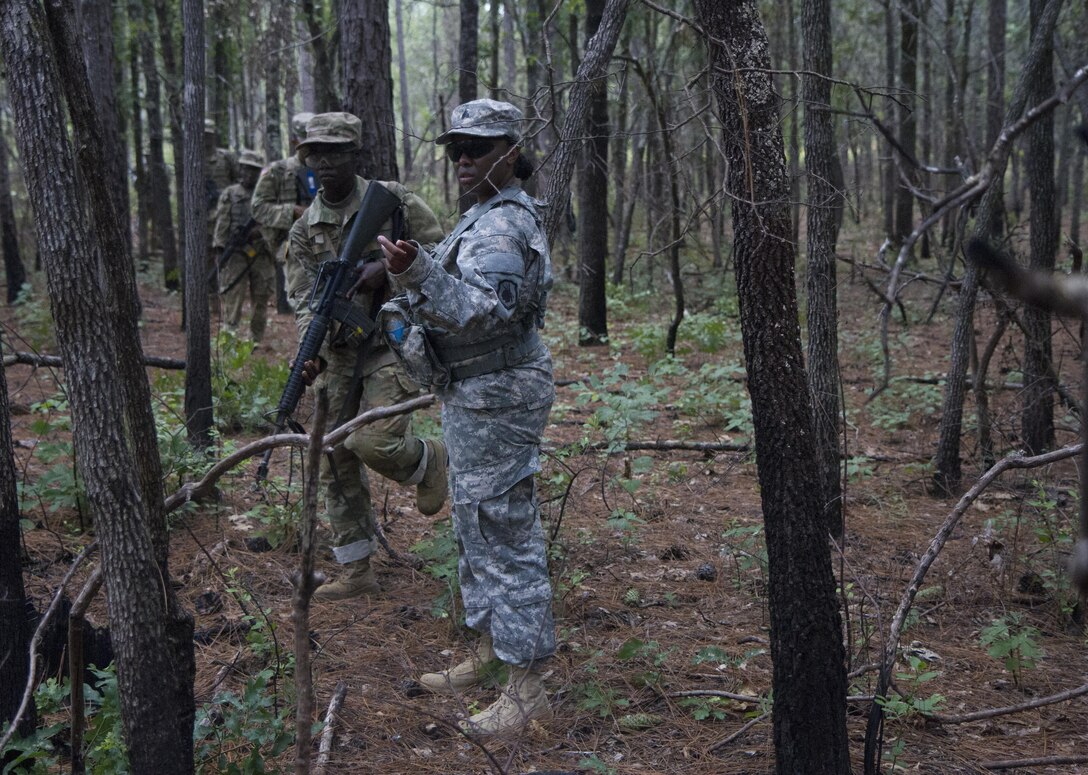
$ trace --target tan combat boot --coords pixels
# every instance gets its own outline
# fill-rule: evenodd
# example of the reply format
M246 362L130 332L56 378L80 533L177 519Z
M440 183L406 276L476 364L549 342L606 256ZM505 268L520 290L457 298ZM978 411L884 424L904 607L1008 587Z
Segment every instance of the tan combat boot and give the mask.
M369 557L362 560L348 563L343 566L345 571L338 580L324 583L314 592L314 598L328 601L349 599L365 595L375 595L381 593L381 588L376 579Z
M487 708L461 723L461 728L466 732L480 736L501 736L521 732L533 720L544 720L552 717L552 711L544 687L544 673L533 668L520 668L512 667L509 679L499 698Z
M419 677L419 683L429 691L440 694L453 694L481 683L487 673L487 666L496 659L490 635L483 635L479 640L472 655L448 670L435 673L426 673Z
M430 516L439 512L444 505L448 492L448 480L447 476L448 460L447 450L443 442L435 440L424 441L425 446L426 466L422 480L418 483L416 491L416 499L417 507L423 515Z

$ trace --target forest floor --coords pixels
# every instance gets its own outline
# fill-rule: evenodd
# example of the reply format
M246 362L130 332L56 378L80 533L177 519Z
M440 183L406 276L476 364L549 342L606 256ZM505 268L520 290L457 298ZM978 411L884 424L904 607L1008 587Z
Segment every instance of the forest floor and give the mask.
M452 569L447 516L424 517L414 510L411 493L372 474L374 500L385 536L400 558L414 553L424 561L418 569L383 550L376 559L383 595L341 603L314 602L310 623L316 703L321 718L338 681L347 684L329 768L350 773L564 772L733 774L773 772L772 681L760 498L754 455L744 451L585 451L578 442L690 440L742 447L750 432L735 289L707 272L683 327L676 361L661 360L668 301L630 292L610 301L610 348L578 348L575 291L568 283L556 291L546 332L561 385L546 436L547 457L539 483L551 553L560 649L547 680L556 716L512 743L478 745L452 732L456 719L491 702L495 688L480 688L455 698L422 697L412 678L462 659L470 643L442 577ZM1082 755L1088 738L1085 697L971 722L938 724L923 713L958 715L1024 703L1083 685L1088 675L1084 633L1070 624L1073 604L1065 569L1078 507L1074 465L1069 461L1043 469L1008 472L990 486L963 517L924 581L905 632L884 734L883 772L974 773L999 760ZM881 371L878 298L864 280L884 288L887 274L840 263L840 353L847 420L846 541L831 554L842 588L851 680L848 724L854 771L860 773L865 729L880 651L907 582L956 500L926 494L947 365L955 292L945 293L932 324L924 322L938 286L919 279L904 294L907 325L897 311L891 325L892 387L867 404ZM299 455L278 451L271 494L252 490L253 461L220 483L221 500L174 515L171 572L198 628L196 695L205 710L231 692L240 731L208 726L206 773L251 756L260 731L267 770L291 770L293 752L271 753L277 715L291 717L293 689L278 677L292 672L291 574L299 561L293 534L298 512ZM87 540L74 513L43 485L23 486L27 590L42 605ZM48 444L63 436L63 406L43 409L38 402L57 397L60 373L21 365L7 368L18 464L32 483L57 470ZM1009 334L998 347L990 374L995 435L999 456L1017 449L1021 339ZM295 327L287 316L270 315L270 336L252 356L238 355L225 366L269 383L274 404L283 363L295 352ZM184 358L178 298L158 292L143 274L145 352ZM1057 322L1055 348L1061 380L1080 396L1075 328ZM981 474L970 395L965 415L965 487ZM1057 406L1058 444L1076 442L1078 422ZM977 328L981 348L993 327L993 306L983 293ZM1088 772L1088 765L1042 764L1014 770L1021 773ZM840 254L872 264L874 247L846 240ZM176 407L179 374L150 370L159 395L170 385ZM263 434L253 428L224 434L224 449ZM416 413L421 433L437 432L437 410ZM97 625L108 623L103 594L89 616ZM931 258L916 267L933 279L944 273ZM34 321L5 312L9 326L23 330ZM319 570L334 572L329 556L319 557ZM253 538L264 533L275 546L270 551ZM699 690L739 695L688 695ZM78 592L85 569L69 587Z

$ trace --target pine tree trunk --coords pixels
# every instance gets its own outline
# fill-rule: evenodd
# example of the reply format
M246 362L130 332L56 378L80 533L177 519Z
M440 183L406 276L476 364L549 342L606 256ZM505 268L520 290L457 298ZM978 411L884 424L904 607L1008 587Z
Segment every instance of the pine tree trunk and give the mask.
M1050 376L1052 360L1051 329L1051 312L1029 304L1023 311L1025 334L1023 365L1024 384L1021 429L1023 445L1028 454L1038 454L1054 447L1054 384ZM1029 265L1036 271L1053 272L1058 245L1058 209L1055 195L1053 115L1048 113L1026 130L1027 148L1026 160L1030 194L1030 254ZM1049 97L1054 89L1053 62L1053 45L1051 41L1049 46L1043 51L1037 78L1032 84L1032 91L1028 98L1029 107ZM1031 0L1030 11L1033 33L1037 28L1044 0Z
M396 139L394 122L389 118L395 115L392 82L388 0L369 0L365 3L348 3L344 5L340 22L342 62L344 77L344 110L359 117L362 123L362 147L360 174L367 179L393 180L399 177L396 155Z
M791 240L790 195L779 116L779 101L770 84L766 34L754 0L695 0L696 19L707 34L713 85L729 168L727 188L733 207L735 269L744 349L755 432L755 445L769 563L769 599L773 672L773 724L778 774L839 775L850 772L849 743L846 732L846 686L845 653L827 538L812 414L803 363L794 279L794 248Z
M9 149L5 138L3 118L0 116L0 252L3 256L6 284L6 299L9 305L15 302L23 285L27 280L26 271L19 252L18 232L14 208L8 159Z
M842 211L842 195L833 185L836 147L830 106L831 88L828 79L832 73L830 0L804 0L802 15L804 70L815 75L805 75L802 84L805 112L804 133L808 199L807 218L807 293L809 388L813 402L817 453L826 528L833 536L841 538L843 531L840 472L840 380L838 359L836 273L835 249L838 229L837 213Z
M917 122L914 110L917 85L918 17L919 0L901 0L900 21L899 91L898 96L898 139L905 152L914 157L916 148ZM901 155L897 155L896 205L894 235L896 244L903 244L913 229L913 213L914 195L906 184L898 182L903 179L913 184L917 181L916 172Z
M578 175L578 205L581 227L578 232L579 277L579 346L597 346L607 343L606 285L607 281L608 234L608 158L609 124L606 83L599 81L591 85L589 97L588 139L583 144ZM604 0L586 0L585 38L587 45L599 28L604 8Z
M83 179L87 184L104 162L99 146L101 135L74 34L63 29L71 9L66 0L50 1L51 44L40 36L47 27L38 0L11 0L0 5L0 46L10 75L17 136L27 172L27 181L66 377L77 464L84 478L102 551L126 740L132 773L192 773L193 765L192 733L194 720L192 622L179 605L170 582L167 533L150 397L135 313L135 279L111 200L99 189L81 190L60 95L66 93Z
M460 104L475 100L478 94L478 73L478 33L479 15L478 0L460 0L460 28L458 66L458 96Z

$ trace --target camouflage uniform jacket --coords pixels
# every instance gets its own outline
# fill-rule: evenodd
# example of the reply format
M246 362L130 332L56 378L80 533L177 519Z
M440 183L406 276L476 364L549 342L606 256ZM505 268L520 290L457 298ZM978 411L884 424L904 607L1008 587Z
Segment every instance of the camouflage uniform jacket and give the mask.
M238 180L238 166L234 155L226 149L216 148L206 156L205 181L206 194L209 208L209 222L214 223L215 217L215 203L224 190Z
M456 228L433 252L422 251L407 270L393 278L406 291L413 315L423 325L436 349L465 348L520 336L532 336L541 327L552 276L548 246L535 201L524 192L518 182L514 181L486 202L475 205L462 216L462 224L473 221L467 229ZM542 343L532 356L515 366L458 380L435 391L443 402L469 408L536 407L551 403L555 396L549 350Z
M238 183L226 187L220 195L215 213L216 218L213 239L213 248L225 248L236 232L251 219L251 207L250 203L252 192ZM262 236L257 234L242 244L248 245L256 250L256 254L269 254L268 246Z
M313 316L307 305L322 262L336 260L341 242L371 182L357 176L355 190L345 204L337 208L330 207L323 199L320 192L303 215L291 226L285 269L286 288L289 301L295 312L300 341L304 336ZM414 240L424 245L432 245L440 239L443 233L436 217L424 201L396 181L381 181L383 185L402 199L403 231L400 238ZM356 351L362 342L343 342L338 326L334 324L332 336L326 339L320 354L334 369L354 360ZM396 362L396 357L384 342L380 330L375 330L366 344L368 351L363 375L367 376L383 366ZM372 319L376 315L387 293L387 287L374 291L360 291L351 302ZM362 260L381 260L382 254L375 240L364 249ZM392 237L393 223L391 218L378 233L387 237Z
M264 237L280 263L284 260L283 248L286 244L289 231L295 220L294 207L298 204L309 205L314 199L317 184L312 172L306 168L296 154L274 162L263 171L253 192L252 201L253 217L261 224Z

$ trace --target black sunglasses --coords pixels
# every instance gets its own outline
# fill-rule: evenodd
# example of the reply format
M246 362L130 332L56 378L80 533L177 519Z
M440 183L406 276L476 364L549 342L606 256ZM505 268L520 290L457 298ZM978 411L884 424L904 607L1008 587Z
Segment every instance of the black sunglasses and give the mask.
M496 145L496 141L491 139L473 139L475 140L458 141L452 142L446 145L446 154L451 161L458 162L462 155L466 155L471 159L477 159L486 155L492 151Z

